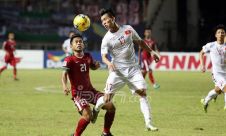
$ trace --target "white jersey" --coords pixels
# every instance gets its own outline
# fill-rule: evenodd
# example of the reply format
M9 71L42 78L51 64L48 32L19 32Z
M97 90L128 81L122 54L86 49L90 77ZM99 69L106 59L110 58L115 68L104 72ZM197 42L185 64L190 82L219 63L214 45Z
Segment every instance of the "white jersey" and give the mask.
M70 46L70 38L67 38L69 39L65 40L62 46L65 50L66 49L67 52L66 55L67 56L71 55L69 54L72 53L72 50Z
M110 53L112 59L111 60L111 61L115 66L118 69L124 68L126 67L137 66L138 64L136 60L134 45L133 40L139 40L141 39L135 30L129 25L122 25L124 26L120 26L118 31L114 33L112 33L109 31L106 33L102 41L101 48L101 54L106 54Z
M206 53L210 53L210 56L212 64L212 72L215 73L225 73L226 75L226 44L221 45L219 44L215 41L216 42L212 42L208 43L204 46L203 47L203 51Z

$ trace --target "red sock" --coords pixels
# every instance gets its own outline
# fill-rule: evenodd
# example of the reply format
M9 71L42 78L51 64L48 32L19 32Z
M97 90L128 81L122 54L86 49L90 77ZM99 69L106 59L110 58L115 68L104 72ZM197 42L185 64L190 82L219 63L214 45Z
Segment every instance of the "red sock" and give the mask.
M16 79L17 70L16 67L14 67L13 72L14 79Z
M81 118L78 123L77 126L76 131L74 136L81 136L81 135L86 128L87 126L90 122L86 120L83 118Z
M4 66L0 69L0 73L6 69L7 67L8 66Z
M152 72L149 72L149 78L151 83L154 84L155 84L155 82Z
M104 127L103 132L106 133L110 133L110 129L113 123L115 115L115 112L106 112L104 122Z

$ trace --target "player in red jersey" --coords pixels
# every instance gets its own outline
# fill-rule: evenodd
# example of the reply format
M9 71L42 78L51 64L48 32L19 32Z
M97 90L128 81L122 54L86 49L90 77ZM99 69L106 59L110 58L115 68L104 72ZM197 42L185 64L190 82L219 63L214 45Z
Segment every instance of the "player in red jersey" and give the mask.
M80 136L86 128L87 126L90 122L95 123L96 117L95 117L97 113L92 113L89 103L95 105L96 103L104 101L103 97L103 93L100 92L95 89L92 85L90 79L89 72L89 68L93 70L97 70L100 66L99 62L93 60L91 55L89 53L85 53L83 52L84 46L83 40L81 35L77 34L76 34L74 35L73 35L70 41L71 47L73 51L73 55L69 56L65 58L63 66L65 70L63 71L62 78L62 84L65 95L68 95L70 91L72 95L72 101L73 99L75 105L78 109L79 113L81 114L81 118L78 122L77 127L73 135L74 136ZM105 115L104 123L103 136L112 136L111 132L110 134L110 129L114 119L115 113L115 109L114 104L110 102L104 105L103 105L102 109L104 109L107 111ZM67 78L69 78L71 86L71 92L70 90L67 86Z
M6 69L7 69L7 65L9 64L13 66L13 74L14 80L19 80L17 79L17 75L16 62L17 64L14 54L16 43L15 38L14 40L15 36L14 33L9 33L8 36L8 40L4 42L3 43L3 51L4 49L6 53L4 58L5 60L5 64L4 66L0 68L0 73Z
M148 74L150 82L153 84L154 89L158 89L160 86L161 85L157 84L154 78L152 69L151 68L151 64L153 60L152 56L149 51L148 53L146 50L141 50L143 49L139 48L139 54L138 52L139 58L139 62L141 62L141 67L143 76L145 79L147 72ZM151 28L147 27L146 29L145 27L144 36L144 41L150 48L158 53L159 53L158 50L157 45L155 41L152 37L151 34Z

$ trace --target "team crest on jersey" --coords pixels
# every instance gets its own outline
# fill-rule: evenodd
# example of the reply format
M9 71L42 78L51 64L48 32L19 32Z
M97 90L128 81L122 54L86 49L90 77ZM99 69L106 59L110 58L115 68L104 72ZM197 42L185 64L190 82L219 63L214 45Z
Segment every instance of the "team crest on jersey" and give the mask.
M83 90L84 86L83 88L83 85L80 85L76 88L79 90Z
M126 30L125 33L127 35L131 34L131 31L130 30Z

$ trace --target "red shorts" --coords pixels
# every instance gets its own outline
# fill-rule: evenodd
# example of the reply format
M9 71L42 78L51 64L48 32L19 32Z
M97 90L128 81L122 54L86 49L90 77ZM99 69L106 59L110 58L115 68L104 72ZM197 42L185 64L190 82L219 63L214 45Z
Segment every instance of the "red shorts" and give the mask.
M16 60L14 56L15 55L5 55L5 63L9 64L13 66L16 66Z
M94 89L90 91L76 91L76 96L75 96L71 99L73 100L75 105L78 109L79 112L81 112L84 108L89 107L89 103L93 104L94 105L95 105L97 101L100 97L104 95L103 93L98 91Z
M146 59L142 59L141 67L142 71L143 71L147 72L153 70L151 68L151 64L153 60L151 59L153 58L150 58Z

